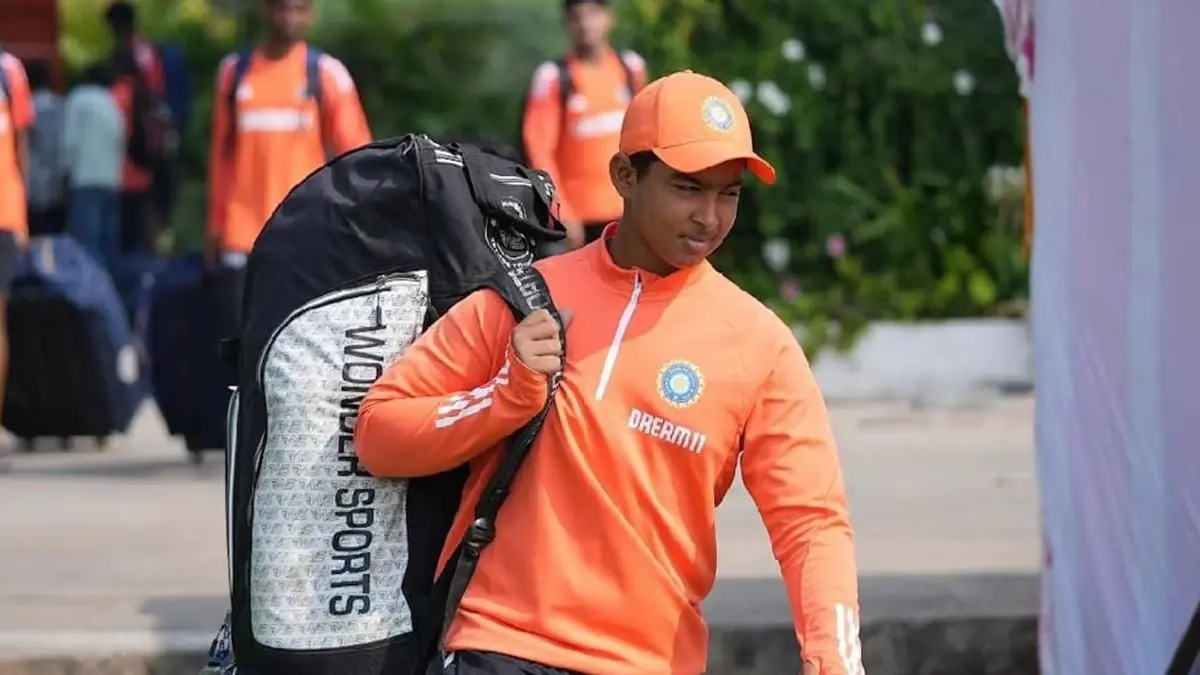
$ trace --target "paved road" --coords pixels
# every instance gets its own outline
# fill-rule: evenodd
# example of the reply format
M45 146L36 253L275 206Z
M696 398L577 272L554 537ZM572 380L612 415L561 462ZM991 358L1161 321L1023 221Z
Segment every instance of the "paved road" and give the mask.
M85 442L69 453L52 449L12 458L0 479L0 654L197 646L208 639L224 611L226 587L220 455L211 455L203 466L190 465L179 442L168 438L153 407L146 407L130 434L102 454ZM866 621L883 617L1029 614L1034 608L1039 545L1032 451L1032 402L1013 398L972 410L918 412L899 405L842 406L833 411L856 522ZM720 579L707 608L712 621L739 624L785 624L788 610L763 530L751 500L741 488L733 490L719 511Z

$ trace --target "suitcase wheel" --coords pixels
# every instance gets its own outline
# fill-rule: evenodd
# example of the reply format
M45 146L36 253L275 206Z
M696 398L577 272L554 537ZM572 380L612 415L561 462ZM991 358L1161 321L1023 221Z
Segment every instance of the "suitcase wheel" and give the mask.
M21 442L20 446L22 451L25 452L30 453L34 451L35 439L31 437L21 438Z
M108 449L109 441L109 436L105 435L95 436L95 441L98 451L104 451Z
M59 446L60 450L66 451L70 449L72 445L72 439L69 437L62 436L64 437L59 437Z
M192 465L198 466L202 464L204 459L203 452L198 449L189 449L188 454L189 460Z

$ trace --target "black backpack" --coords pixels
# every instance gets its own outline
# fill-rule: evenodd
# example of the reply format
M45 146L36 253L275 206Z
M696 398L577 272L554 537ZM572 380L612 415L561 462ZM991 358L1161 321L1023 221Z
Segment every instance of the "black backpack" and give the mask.
M131 50L120 50L113 54L112 65L118 79L128 80L132 89L132 116L127 142L128 157L133 163L156 174L172 163L178 154L180 142L178 129L172 112L166 101L156 94L146 79Z
M568 66L566 57L562 56L551 62L557 70L559 78L559 89L560 109L563 113L559 120L560 130L565 121L568 103L575 90ZM522 101L523 106L518 122L518 131L516 136L519 140L520 154L522 163L528 164L527 148L523 130L524 120L527 114L531 89L525 92ZM625 51L618 54L624 75L626 91L631 100L638 88L636 78L630 66Z
M233 345L239 373L228 416L227 505L232 617L214 642L209 671L257 675L412 675L436 665L444 616L452 616L481 551L496 533L492 524L514 476L541 427L551 402L510 440L509 451L478 505L476 523L443 574L435 580L435 569L460 499L468 468L413 480L375 479L358 465L352 443L358 405L370 385L432 321L477 289L495 289L519 319L542 307L558 316L542 277L530 264L538 244L562 238L552 227L553 186L547 176L465 145L442 146L424 136L410 135L367 145L332 160L294 188L269 219L248 257L240 334Z

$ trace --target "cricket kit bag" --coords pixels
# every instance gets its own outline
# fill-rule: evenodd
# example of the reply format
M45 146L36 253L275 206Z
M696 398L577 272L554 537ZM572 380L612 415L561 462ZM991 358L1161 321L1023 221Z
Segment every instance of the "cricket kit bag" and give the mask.
M361 147L330 161L294 188L267 222L247 261L240 336L236 345L239 381L230 403L227 460L227 527L232 616L214 641L208 672L248 675L411 675L441 663L436 657L445 616L453 613L482 547L496 534L492 523L517 469L539 431L550 403L510 440L507 458L480 504L476 522L445 571L435 579L437 561L460 501L467 468L413 480L372 478L357 462L352 438L359 404L370 386L438 316L475 290L491 288L507 301L518 320L543 307L557 316L542 277L530 264L538 244L562 238L552 218L553 186L548 176L466 145L441 146L425 136L410 135Z

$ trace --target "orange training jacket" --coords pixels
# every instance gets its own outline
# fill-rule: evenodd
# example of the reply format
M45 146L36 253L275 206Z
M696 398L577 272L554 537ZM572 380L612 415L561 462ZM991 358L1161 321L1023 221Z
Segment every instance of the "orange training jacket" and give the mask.
M8 85L7 97L0 90L0 232L12 232L21 240L26 238L28 231L25 183L19 160L17 139L34 123L35 115L30 88L24 66L20 60L8 52L0 51L0 65Z
M698 675L706 669L708 631L698 606L713 587L717 566L715 512L740 466L744 482L762 514L783 575L805 659L819 665L820 675L860 675L857 581L852 532L840 468L823 399L804 356L786 324L706 263L662 278L616 267L603 240L539 263L559 307L576 310L568 331L565 373L556 403L497 520L497 538L485 551L448 636L448 650L489 650L594 675ZM438 321L376 383L361 404L356 433L356 450L365 467L379 477L414 477L438 473L470 461L473 469L441 565L461 538L480 494L504 449L501 443L539 410L546 394L547 379L524 366L510 348L513 315L497 294L484 290L465 299Z

